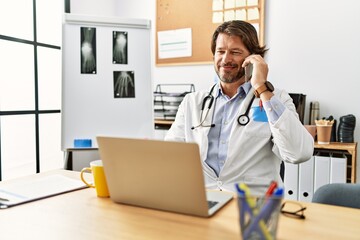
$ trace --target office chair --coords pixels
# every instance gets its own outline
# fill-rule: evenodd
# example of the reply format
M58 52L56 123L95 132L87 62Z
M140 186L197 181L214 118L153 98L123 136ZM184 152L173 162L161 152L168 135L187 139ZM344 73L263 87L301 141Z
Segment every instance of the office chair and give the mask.
M333 183L327 184L322 186L316 190L313 196L312 202L317 203L321 203L325 204L341 206L353 208L360 208L360 184L340 183Z

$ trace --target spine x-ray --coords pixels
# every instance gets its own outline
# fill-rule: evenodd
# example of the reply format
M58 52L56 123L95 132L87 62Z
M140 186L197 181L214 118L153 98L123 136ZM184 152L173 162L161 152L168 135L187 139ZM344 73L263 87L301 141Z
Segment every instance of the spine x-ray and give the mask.
M134 98L135 96L135 85L134 72L132 71L114 71L114 98Z
M113 63L116 64L127 64L128 62L128 53L127 48L128 36L127 32L122 32L114 31L113 34Z
M97 65L96 64L96 28L85 27L81 27L81 73L84 74L96 74Z

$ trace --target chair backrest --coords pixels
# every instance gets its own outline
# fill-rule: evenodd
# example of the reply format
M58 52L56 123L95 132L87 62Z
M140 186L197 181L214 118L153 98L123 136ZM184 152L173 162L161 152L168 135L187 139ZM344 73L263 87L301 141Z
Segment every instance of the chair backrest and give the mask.
M321 203L325 204L341 206L355 208L360 208L360 184L340 183L333 183L327 184L322 186L316 190L313 196L312 202L317 203Z

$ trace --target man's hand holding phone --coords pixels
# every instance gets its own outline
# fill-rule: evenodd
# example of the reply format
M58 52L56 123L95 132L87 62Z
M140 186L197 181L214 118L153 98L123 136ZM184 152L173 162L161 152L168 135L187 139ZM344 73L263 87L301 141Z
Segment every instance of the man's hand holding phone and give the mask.
M267 79L268 69L268 65L260 55L255 55L255 54L247 57L244 61L242 65L245 69L245 81L251 81L251 84L255 90L256 89L265 83Z
M251 81L250 80L252 75L253 67L253 66L250 62L245 68L245 82Z

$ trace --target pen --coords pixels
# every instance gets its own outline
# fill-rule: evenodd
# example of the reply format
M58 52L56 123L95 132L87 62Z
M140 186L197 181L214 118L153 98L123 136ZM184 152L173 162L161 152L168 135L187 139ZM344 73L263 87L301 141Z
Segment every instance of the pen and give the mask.
M266 193L265 192L266 197L268 197L272 195L277 186L277 182L276 181L272 181L270 184L268 189Z
M0 201L6 201L6 202L10 200L0 197Z
M239 184L235 184L236 189L239 195L242 196L243 196L244 192L240 187Z
M246 184L242 183L239 186L241 190L243 190L245 194L245 198L248 205L252 211L250 210L252 217L256 217L255 220L259 217L258 214L259 212L256 206L256 204L255 199L252 198L250 194L250 190ZM254 227L259 227L261 231L261 233L266 240L272 239L272 238L266 226L265 222L261 219L260 219L256 221L256 224L252 223L253 227L247 227L246 232L245 230L244 236L250 236L248 235L252 232L248 230L250 230L254 231ZM244 239L247 239L247 237L244 237Z
M240 207L241 211L240 212L240 220L241 228L245 227L244 226L245 218L245 208L246 210L246 211L250 211L249 206L248 207L245 199L245 195L244 191L240 189L239 184L235 184L236 189L238 193L239 198L238 199L238 203Z
M253 231L257 231L256 230L260 224L261 227L261 223L265 224L265 222L269 221L270 217L272 214L274 210L276 210L281 201L281 197L283 196L283 190L281 187L274 192L273 197L266 202L261 210L255 217L250 226L247 227L245 231L243 237L244 235L244 239L248 239ZM263 232L265 240L266 239L272 239L272 235L265 235Z
M277 208L281 203L281 199L283 198L284 190L283 188L277 188L272 195L273 197L273 199L269 199L274 201L274 203L273 208L276 209L277 209ZM266 222L268 222L269 219L271 215L267 215L269 216L266 216L262 219Z

